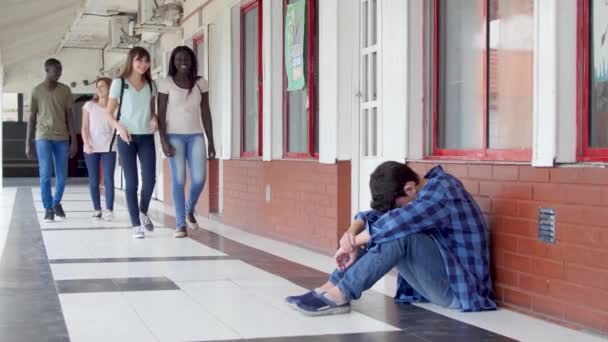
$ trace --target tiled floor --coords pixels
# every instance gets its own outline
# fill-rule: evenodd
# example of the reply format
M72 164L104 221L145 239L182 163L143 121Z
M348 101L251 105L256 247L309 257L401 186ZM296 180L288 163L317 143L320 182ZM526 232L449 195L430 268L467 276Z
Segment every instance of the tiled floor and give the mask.
M205 228L191 233L189 239L172 239L174 218L155 204L151 215L157 228L142 240L132 240L126 209L118 196L114 222L91 221L90 201L87 189L82 186L68 186L63 204L68 219L50 224L40 223L42 209L36 187L8 188L0 193L0 285L0 341L210 341L214 340L309 341L506 341L511 338L460 321L435 312L438 308L394 304L380 283L355 304L352 314L317 318L306 317L286 306L282 300L286 295L297 294L326 280L328 269L326 257L205 221ZM588 341L597 339L573 331ZM481 313L479 320L493 315Z

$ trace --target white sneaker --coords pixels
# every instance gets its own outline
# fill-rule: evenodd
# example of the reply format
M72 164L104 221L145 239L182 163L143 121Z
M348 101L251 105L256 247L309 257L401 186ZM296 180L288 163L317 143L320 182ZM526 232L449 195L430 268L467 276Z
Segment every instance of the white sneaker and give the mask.
M148 215L144 214L145 213L140 213L140 218L141 226L143 227L150 232L151 232L154 230L154 226Z
M195 217L194 213L188 213L186 217L186 221L187 225L190 229L197 230L199 227L198 223Z
M101 219L102 217L102 212L100 211L96 211L92 216L92 220L96 221Z
M133 238L137 239L141 239L145 237L144 230L144 228L140 226L136 227L133 227Z
M112 221L114 217L113 215L113 211L109 210L105 210L103 214L103 220L108 221Z

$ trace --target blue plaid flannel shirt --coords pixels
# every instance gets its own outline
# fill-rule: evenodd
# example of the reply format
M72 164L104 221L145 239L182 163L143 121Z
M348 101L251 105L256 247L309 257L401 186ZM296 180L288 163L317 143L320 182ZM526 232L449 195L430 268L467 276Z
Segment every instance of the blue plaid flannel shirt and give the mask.
M457 178L444 172L440 165L430 170L425 177L428 181L415 200L404 207L391 210L385 213L374 211L361 212L354 218L364 220L371 237L368 249L394 239L400 239L412 234L424 232L433 238L438 246L444 261L452 288L461 310L465 312L496 309L496 304L493 298L491 275L490 275L489 234L483 215L476 202ZM399 276L395 301L403 302L427 301L408 284L403 277Z

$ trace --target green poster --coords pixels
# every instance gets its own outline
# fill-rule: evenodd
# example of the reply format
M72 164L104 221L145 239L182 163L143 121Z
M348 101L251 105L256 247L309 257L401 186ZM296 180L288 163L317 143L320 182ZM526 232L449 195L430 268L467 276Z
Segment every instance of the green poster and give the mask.
M305 0L298 0L288 5L285 21L285 64L288 82L288 91L294 91L303 89L305 87L304 54L305 14Z

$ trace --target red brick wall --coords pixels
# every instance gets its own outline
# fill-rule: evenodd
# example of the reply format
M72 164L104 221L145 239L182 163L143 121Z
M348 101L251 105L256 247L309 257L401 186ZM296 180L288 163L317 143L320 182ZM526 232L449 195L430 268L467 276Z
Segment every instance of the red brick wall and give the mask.
M568 324L574 324L608 333L608 169L592 168L533 168L529 166L503 165L444 164L444 169L462 180L468 190L473 194L486 215L492 234L492 251L495 293L499 301L508 306ZM546 244L538 240L538 210L541 206L556 209L556 244ZM415 170L423 174L435 164L426 163L409 163Z
M218 212L219 194L219 164L219 160L209 160L207 163L207 177L205 186L197 204L196 209L197 214L208 217L210 213ZM168 159L163 159L163 189L164 201L167 205L172 206L173 202L171 188L171 174ZM188 196L189 180L189 174L187 171L187 176L185 192L186 198Z
M223 219L225 223L262 235L271 237L325 252L334 252L339 238L350 222L350 162L343 162L333 165L321 164L317 162L280 160L268 162L256 160L231 160L224 163L224 206ZM270 202L266 203L266 187L267 183L271 190Z

